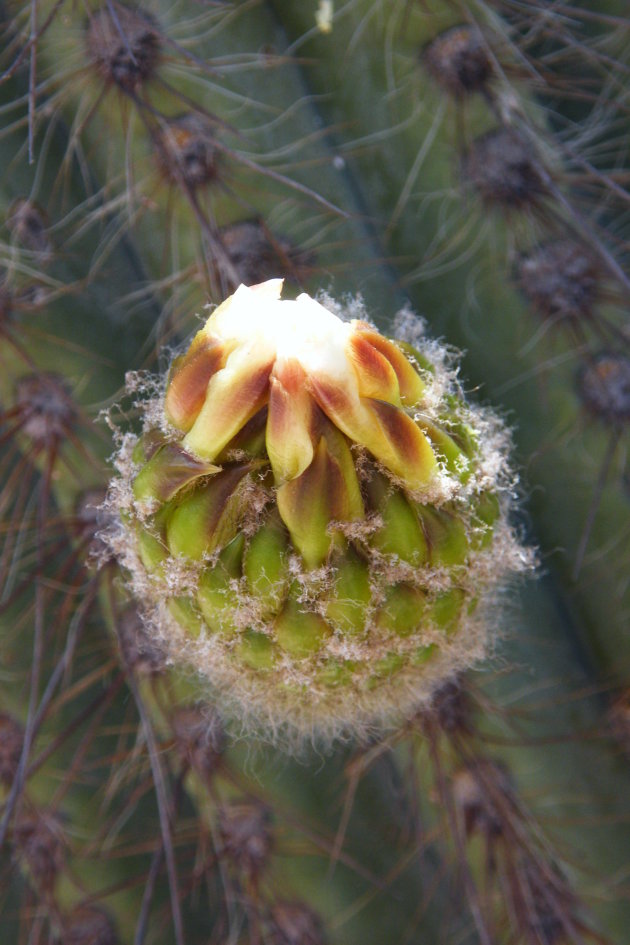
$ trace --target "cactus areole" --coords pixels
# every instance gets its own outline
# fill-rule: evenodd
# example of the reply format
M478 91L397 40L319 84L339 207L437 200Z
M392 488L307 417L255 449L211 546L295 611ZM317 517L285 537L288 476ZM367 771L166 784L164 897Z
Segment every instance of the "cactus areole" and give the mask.
M391 341L364 319L346 319L307 295L281 300L282 279L241 287L214 311L185 352L174 360L167 378L141 400L145 426L141 436L124 435L117 460L120 476L113 482L109 500L119 511L110 540L128 570L148 626L175 665L191 668L214 692L226 712L249 728L290 738L358 736L401 721L429 700L437 685L484 655L495 633L497 593L508 574L528 566L528 557L506 521L514 484L505 456L510 437L493 414L465 403L444 349L419 337L412 343Z

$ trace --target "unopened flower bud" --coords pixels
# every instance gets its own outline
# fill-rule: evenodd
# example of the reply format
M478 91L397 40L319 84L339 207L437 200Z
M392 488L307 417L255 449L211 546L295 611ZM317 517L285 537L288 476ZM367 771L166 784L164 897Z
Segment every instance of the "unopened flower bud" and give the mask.
M501 423L487 411L466 404L440 347L422 341L415 347L386 338L366 321L344 320L306 294L293 301L281 300L281 279L239 290L214 311L184 354L175 359L158 400L145 404L145 428L140 436L124 438L109 501L120 509L120 524L110 541L128 569L151 631L166 648L173 663L191 668L217 692L224 711L261 730L330 738L341 732L361 735L411 714L447 679L485 654L495 623L490 609L506 576L532 563L506 522L513 484L505 454L509 440Z

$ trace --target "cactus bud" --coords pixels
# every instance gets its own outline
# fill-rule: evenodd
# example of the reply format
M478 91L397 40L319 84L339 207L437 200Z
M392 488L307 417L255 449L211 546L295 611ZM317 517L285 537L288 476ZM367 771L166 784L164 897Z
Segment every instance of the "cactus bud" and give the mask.
M281 300L281 279L250 287L242 286L212 314L184 354L174 360L161 401L148 404L142 436L124 438L110 499L122 513L111 543L130 572L135 591L143 601L148 626L176 664L192 667L216 690L226 712L259 729L295 735L361 734L409 715L429 699L436 688L486 652L492 624L489 605L506 575L531 563L506 521L513 483L506 463L506 430L487 411L467 406L443 355L434 344L418 349L386 338L365 321L346 321L305 294L294 301Z

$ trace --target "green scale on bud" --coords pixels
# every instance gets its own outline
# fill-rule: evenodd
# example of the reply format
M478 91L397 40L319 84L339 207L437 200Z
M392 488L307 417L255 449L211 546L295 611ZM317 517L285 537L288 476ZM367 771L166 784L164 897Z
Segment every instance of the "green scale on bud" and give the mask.
M111 542L131 574L134 590L143 602L148 626L168 650L173 663L192 669L215 690L225 709L249 727L294 737L365 733L400 720L429 699L437 684L485 655L497 619L491 613L504 578L532 563L506 521L513 485L506 458L508 436L494 415L466 403L437 345L391 341L366 321L344 320L305 294L294 301L281 300L281 279L238 291L213 312L186 352L174 360L161 402L146 404L146 428L140 437L124 437L110 499L122 512Z

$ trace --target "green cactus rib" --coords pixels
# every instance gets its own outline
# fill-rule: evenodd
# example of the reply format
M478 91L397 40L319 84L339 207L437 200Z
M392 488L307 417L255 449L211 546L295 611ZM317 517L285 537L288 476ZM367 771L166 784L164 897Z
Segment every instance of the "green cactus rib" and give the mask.
M462 261L444 275L432 274L430 262L423 282L407 285L412 302L436 330L467 349L463 370L489 396L501 401L515 418L518 455L530 458L525 469L529 487L540 486L529 501L542 549L564 549L553 555L553 567L558 577L562 604L542 604L540 587L526 591L525 608L529 618L542 605L544 633L514 633L514 647L526 646L528 656L522 662L539 668L555 650L556 678L569 678L569 665L581 666L581 642L587 642L591 669L585 674L579 668L573 682L587 686L596 665L606 682L626 682L628 657L624 599L628 556L596 553L583 564L578 585L570 581L570 572L597 485L610 433L594 421L586 422L575 390L575 347L555 337L552 350L525 350L536 326L521 297L509 287L507 257L500 247L509 244L511 221L493 220L494 233L467 259L467 248L476 235L458 248ZM396 38L392 55L405 83L394 98L383 47L389 12L375 4L356 4L347 17L342 8L330 34L311 33L298 49L313 60L305 70L311 90L327 94L320 107L328 123L352 131L336 138L345 155L352 154L354 143L392 127L391 136L378 136L376 145L355 146L356 155L348 158L369 215L385 224L391 219L411 166L429 148L416 187L421 194L445 193L460 203L459 218L464 229L469 218L481 225L480 211L460 180L458 154L450 122L435 126L444 99L420 70L417 57L424 44L463 15L445 7L442 15L412 14ZM431 249L442 221L443 203L408 199L386 246L407 271ZM612 469L590 540L594 549L614 542L627 517L627 500L619 477ZM290 4L272 3L291 40L300 40L310 27L308 12ZM470 138L493 121L476 101L460 105ZM531 778L526 761L515 752L510 759L524 782ZM591 786L585 790L591 798L596 794L588 766L582 769ZM591 704L594 725L602 710L596 702ZM616 778L620 763L611 759L609 774ZM612 797L604 787L602 814ZM356 56L340 55L355 42ZM560 433L560 447L554 449L553 439Z
M111 212L111 228L99 237L98 248L85 247L82 256L99 260L84 289L84 269L69 267L73 249L63 250L64 280L78 283L80 291L56 301L38 325L59 341L57 345L20 336L40 368L59 371L72 380L84 404L107 403L119 387L125 370L143 365L138 351L149 351L157 334L151 304L128 315L119 301L125 295L130 303L148 294L132 265L139 258L154 292L182 285L174 305L177 316L165 328L182 332L191 327L190 316L206 300L208 281L188 289L187 277L198 258L202 241L188 209L171 229L177 250L168 262L178 271L170 284L164 270L165 239L149 213L137 215L132 239L118 216L116 195L126 193L125 161L134 168L152 166L144 131L122 149L102 147L102 141L123 141L120 99L99 109L82 134L80 154L92 168L93 180L106 182L104 211L85 205L87 219ZM405 762L401 749L400 767L385 759L362 783L355 804L346 850L357 851L371 873L367 883L347 864L337 867L334 884L325 883L325 866L297 854L276 865L278 889L287 881L329 917L348 916L356 904L357 913L331 933L331 941L403 940L417 908L418 889L431 889L431 880L440 877L443 866L433 846L420 867L413 858L413 847L390 843L389 823L395 816L399 773ZM590 874L598 879L624 871L627 840L626 771L616 749L604 742L577 738L563 746L553 744L545 747L543 765L540 745L533 749L535 757L522 746L500 752L511 764L537 815L543 817L548 803L556 820L554 838L564 854L569 846L589 860ZM598 731L602 722L602 706L596 697L580 698L583 689L590 690L593 676L584 671L574 642L575 622L557 601L558 590L547 580L523 591L523 609L513 607L503 656L517 668L494 681L491 672L483 681L500 705L531 705L534 722L526 737L544 739L555 734ZM335 295L362 290L371 312L385 325L403 297L373 240L373 231L360 219L349 221L286 191L266 181L264 198L251 183L244 205L222 192L213 212L221 223L251 215L253 208L298 242L305 232L311 249L321 239L318 262ZM260 142L274 152L303 137L313 143L306 156L300 151L291 174L306 182L312 180L320 193L360 218L366 205L358 206L352 191L362 189L366 203L386 192L381 205L390 214L427 131L420 118L402 149L390 146L373 171L371 153L350 178L337 169L348 158L335 151L321 133L318 116L307 104L302 111L290 113L284 139L270 120L261 123ZM391 127L386 115L380 37L377 43L369 18L359 25L361 5L356 3L350 27L353 43L336 22L332 34L321 38L320 89L328 96L348 97L336 105L335 119L344 125L351 114L350 137ZM328 837L336 828L339 772L349 755L340 752L324 764L301 765L268 757L252 762L246 746L236 746L230 751L233 766L262 783L272 806L281 809L290 801L300 820L322 823ZM504 257L485 249L483 264L462 270L460 279L437 276L412 294L421 313L440 313L433 329L443 331L451 321L450 341L462 339L460 317L467 272L487 284L483 294L489 310L516 313L519 327L528 316L506 285L504 289L493 274L506 268ZM466 362L466 374L487 384L485 390L512 406L501 386L512 382L515 335L517 352L531 336L531 330L521 336L507 319L494 331L503 342L495 348L486 340L476 358ZM231 45L228 50L259 49L267 42L282 50L283 37L263 6L255 6L237 19L243 30L223 31L219 45L227 56L226 35ZM519 387L518 407L514 407L522 431L521 452L546 462L538 431L549 428L536 383L527 388ZM265 73L265 92L281 114L305 95L307 87L301 74L294 68ZM7 207L15 196L31 192L32 178L15 156L23 148L22 125L14 138L6 135L1 142L10 170L3 199ZM610 617L610 627L619 626L608 590L609 570L601 563L587 561L581 578L593 594L588 608ZM405 235L392 244L392 255L418 255L417 242L422 237L429 245L436 229L436 216L425 216L420 227L416 215L405 211L398 222ZM439 139L426 170L422 190L451 188L456 154L450 142ZM443 914L463 909L459 889L451 902L442 890L422 919L421 930L427 940L437 940L444 928ZM541 380L550 385L559 416L570 430L574 427L575 403L570 392L570 371ZM40 65L53 79L60 60L57 43L64 24L60 19L40 43ZM627 905L616 901L599 908L603 925L620 943L628 925ZM312 9L300 10L282 10L283 21L296 37L312 26ZM568 475L552 493L573 515L572 539L574 547L586 507L563 498ZM62 471L54 484L56 498L65 509L71 509L79 485ZM548 531L541 525L539 533L544 548L559 543L555 510L545 498L543 512ZM234 86L246 97L261 94L258 76L234 75ZM591 541L597 548L606 517L615 518L616 503L608 513L606 495ZM65 87L59 101L71 121L75 103L74 90ZM164 724L143 685L142 690L160 733ZM34 199L54 190L51 168ZM193 940L202 940L208 926L196 915ZM53 168L67 148L63 140L50 150ZM588 892L589 880L572 869L575 887ZM121 906L122 928L134 930L127 906ZM27 659L22 640L15 639L13 649L20 654L20 666ZM163 13L166 29L177 20L165 4ZM491 718L486 724L488 740L498 735ZM395 873L407 856L411 865L397 879ZM79 333L81 347L91 355L71 351ZM394 878L381 889L380 879L392 870ZM592 495L593 475L583 489L587 499ZM162 184L155 188L156 202L164 201ZM6 87L12 97L24 96L24 90ZM82 33L78 30L71 40L81 49ZM190 69L190 94L199 89ZM466 916L454 938L462 941ZM168 890L160 885L160 903L167 900ZM318 75L316 66L308 70L309 83ZM183 690L177 699L188 699L184 684L174 681ZM117 253L109 255L112 232ZM27 372L15 358L16 374ZM97 623L93 633L103 635L103 624ZM309 15L308 23L289 18ZM536 357L521 374L532 365L540 374ZM612 654L620 641L613 641L608 652ZM211 59L214 48L209 45L205 54ZM344 266L335 265L342 254ZM182 22L188 8L182 5ZM344 75L334 74L343 65ZM483 328L475 323L476 335Z
M274 269L284 268L298 283L308 276L311 250L317 246L314 263L323 271L338 269L343 246L342 267L354 265L369 273L372 256L361 231L346 221L346 207L352 206L352 187L325 146L323 130L315 123L296 71L288 83L284 66L275 63L276 34L266 11L256 3L223 13L209 30L189 37L185 33L186 18L167 3L150 7L163 46L182 33L194 63L181 56L177 73L168 72L169 55L164 54L164 80L177 91L165 93L160 74L129 96L98 76L85 52L85 19L79 12L70 22L56 18L38 46L38 63L46 84L51 83L70 130L71 149L105 185L103 192L104 205L119 211L120 228L112 223L94 260L101 266L130 221L148 278L169 292L170 319L159 327L185 335L194 326L193 315L211 298L218 302L241 281L232 254L240 248L233 231L225 232L234 222L260 219L275 248ZM213 141L220 150L216 176L199 187L189 177L178 177L163 137L171 134L169 122L183 115L193 121L208 121L203 133L177 139L182 149ZM67 82L57 76L60 58L85 78L81 84ZM229 67L229 84L213 79L223 64L246 59L246 68ZM283 240L303 253L304 265L287 249L283 255ZM176 151L176 162L186 160L186 151ZM248 54L250 48L269 50L267 54ZM254 36L261 36L262 44L251 45ZM247 257L249 244L239 250Z
M53 191L60 160L68 143L59 125L48 138L49 151L38 162L40 192L34 193L35 170L19 158L21 135L2 135L3 285L14 294L14 306L2 328L2 413L14 402L16 384L51 377L51 389L73 404L69 425L78 435L75 444L62 435L58 476L53 462L54 494L46 504L40 475L48 464L48 447L37 456L27 423L14 435L13 461L31 491L20 520L5 523L3 549L15 555L13 563L3 554L2 619L4 680L0 707L21 725L25 724L33 642L32 630L41 609L45 634L57 624L62 635L45 654L45 669L58 677L44 707L43 698L52 677L43 676L35 707L43 714L35 732L24 791L18 800L15 824L34 815L58 819L56 838L61 862L48 878L38 874L38 844L47 849L36 831L31 855L13 824L5 835L3 803L3 871L13 861L18 864L19 894L13 900L12 913L17 923L17 905L30 885L34 898L47 905L53 934L60 935L84 900L102 904L126 939L132 936L142 897L135 878L145 853L125 857L125 845L142 844L142 837L107 837L111 811L104 815L105 793L109 776L107 761L120 749L115 733L129 723L127 710L120 696L123 679L106 637L98 603L98 581L81 563L85 548L76 500L104 486L110 443L94 423L99 404L120 386L123 361L137 358L156 314L122 323L103 283L89 282L89 262L98 245L97 232L88 229L77 250L58 228L51 238L53 262L43 269L36 253L24 252L5 225L17 199L29 195L42 204ZM137 261L130 251L116 256L119 284L137 284ZM25 87L18 80L4 85L5 102L21 101ZM11 469L3 460L3 503L12 502ZM152 817L153 801L139 796L138 816ZM33 502L38 503L50 522L29 521ZM21 306L20 297L30 293L45 297L36 307ZM8 911L3 908L2 933L11 938ZM87 195L77 186L71 198L81 207ZM51 200L47 209L60 212L62 205ZM101 844L101 855L96 859L90 847ZM10 796L10 782L2 792L2 802ZM19 542L13 546L12 531L17 530Z
M151 336L156 315L150 301L130 318L121 317L119 296L145 291L142 279L138 282L129 241L125 235L98 275L92 272L85 288L86 266L99 249L83 238L80 253L73 253L70 242L59 249L56 272L60 281L78 288L48 306L38 324L47 337L30 339L26 330L21 334L31 359L44 369L58 372L71 383L85 408L93 414L95 405L106 405L118 391L126 368L141 362L143 344ZM333 887L325 882L326 863L318 867L316 857L283 856L273 883L288 896L293 889L321 907L324 914L349 915L343 926L344 941L365 941L366 929L381 927L384 935L393 932L397 922L405 923L404 911L396 921L375 902L369 906L372 890L385 884L386 895L411 904L424 876L410 856L410 866L401 878L396 876L400 850L383 843L378 831L369 839L359 830L362 854L369 867L362 877L351 857L342 855ZM330 799L321 806L344 761L339 755L315 776L300 766L283 762L284 771L279 772L275 761L258 766L253 781L267 783L271 808L281 808L278 797L292 798L297 823L321 815L323 826L315 851L331 846L337 814ZM30 194L40 202L54 191L54 176L68 144L59 131L59 140L50 145L46 157L38 150L39 189L34 193L32 172L25 163L14 159L22 140L19 134L4 137L2 144L11 172L4 180L4 206L12 206L17 195ZM366 780L363 816L388 830L395 819L390 793L380 784L378 771ZM122 895L108 895L103 903L117 918L121 934L131 941L143 889L135 887ZM63 809L70 821L79 824L99 823L101 796L90 786L96 809L88 807L84 790L73 790ZM95 869L93 896L98 900L100 892L119 885L126 886L142 867L130 866L111 870L102 859ZM98 472L82 481L60 471L54 482L55 499L68 514L84 485L98 484ZM21 717L17 680L28 674L29 647L20 636L12 642L11 653L15 652L15 683L10 685L6 705ZM32 367L10 357L9 369L3 378L3 397L11 404L13 382ZM130 722L126 699L116 703L114 716L106 720L111 732ZM167 723L143 685L140 695L146 701L158 733L163 734ZM93 202L86 205L86 215L118 225L109 215L113 208ZM55 771L70 765L76 745L71 743L66 754L54 755ZM207 935L207 919L197 918L193 927L188 916L187 932ZM144 815L152 824L153 844L160 840L155 814L148 809ZM437 929L440 923L439 911L430 919L431 908L423 920L426 927ZM91 629L90 638L104 640L102 620ZM355 918L351 902L365 897L366 903ZM52 199L46 206L52 220L61 207ZM58 718L44 728L43 736L53 738ZM99 743L93 753L107 758L113 752ZM196 696L184 686L174 703ZM239 766L247 772L254 765L246 752ZM427 871L440 877L439 862L427 862ZM49 792L44 776L36 789L45 797ZM68 706L68 725L78 712L76 705ZM79 189L78 195L71 194L80 206L86 198ZM29 605L22 596L18 602L30 617ZM107 290L108 282L117 286L115 298ZM5 615L9 627L14 619L15 609ZM20 90L9 89L9 99L19 97ZM159 900L169 895L161 882ZM28 453L28 437L18 444ZM209 800L204 792L202 808L206 808ZM82 873L89 869L80 858ZM358 833L351 822L350 835ZM29 562L22 563L28 576ZM56 575L54 561L50 579Z
M317 812L315 802L320 802L344 761L339 757L320 770L316 780L299 765L288 764L280 774L275 763L254 766L246 751L242 759L236 749L234 765L242 781L258 794L263 783L271 810L281 810L291 798L296 823L321 815L321 835L308 856L285 854L274 867L273 885L285 894L302 895L326 914L352 912L351 903L396 868L400 851L384 846L377 836L363 850L370 870L361 878L351 858L339 865L334 888L324 881L328 867L320 853L333 843L334 817L330 823L330 809ZM123 939L132 941L144 887L137 885L137 876L149 868L125 852L126 846L154 850L160 836L150 797L137 804L138 823L152 824L150 838L129 834L112 841L112 852L93 861L88 851L100 838L90 835L94 824L102 824L105 835L113 811L102 809L109 765L102 760L121 753L114 733L91 747L92 774L86 784L73 784L58 812L86 842L87 852L74 854L69 863L69 873L80 873L85 889L114 916ZM93 301L99 286L94 284L91 291L56 304L47 314L47 325L62 349L64 340L73 338L75 321L89 308L96 328L99 322L108 326L108 331L98 335L100 354L124 346L130 325L109 319L106 307ZM117 391L125 364L135 362L137 354L115 364L119 377L103 360L70 350L63 360L64 376L71 379L89 377L87 406L105 401ZM5 656L13 671L3 694L3 708L21 718L25 708L20 701L21 680L28 676L30 650L23 637L7 634ZM52 765L28 780L29 797L42 804L53 795L66 767L71 770L77 742L72 740L53 756ZM90 656L74 668L73 682L78 686L104 655L103 616L89 628L89 642L80 650ZM85 699L69 703L63 715L58 714L45 725L37 741L37 749L73 723L89 705L95 694L89 688ZM376 786L367 792L366 815L376 823L391 824L394 815L388 793L380 786L377 773L370 777ZM377 906L362 908L359 919L349 920L344 927L349 941L361 941L367 928L381 923L384 931L393 927L391 916L380 913ZM388 894L411 903L413 891L422 878L413 866L403 877L388 884ZM160 738L168 731L168 718L148 687L142 685L141 694ZM104 721L112 734L130 724L127 698L119 698ZM68 910L79 899L72 882L59 879L56 890L56 908ZM56 493L63 508L72 509L80 484L65 476ZM186 932L201 941L208 932L207 916L186 915ZM18 605L28 608L24 616L14 607L2 616L7 629L31 617L30 605L21 597ZM178 697L166 693L162 702L171 707L199 694L178 683ZM116 268L116 284L123 286L124 258ZM205 789L198 807L203 811L211 804ZM160 902L169 895L161 881L156 897ZM31 345L32 355L44 358L46 347L39 352ZM6 393L10 397L10 377L5 375ZM78 262L72 276L77 279L82 271ZM61 366L50 351L50 366ZM55 582L57 571L52 566L49 578ZM15 192L25 191L23 179ZM190 798L196 797L194 788L189 789ZM294 842L302 849L299 834ZM439 875L437 863L430 868ZM279 800L285 783L282 806ZM95 778L102 787L94 789Z
M504 219L497 208L483 206L465 174L462 151L498 122L479 94L452 102L419 61L426 45L454 23L476 20L509 77L514 54L490 8L479 2L465 11L456 4L409 5L407 12L377 4L357 3L350 12L340 8L331 33L323 35L313 31L298 49L314 60L305 70L310 89L324 97L320 107L327 123L344 130L335 137L360 185L367 214L382 222L386 240L383 251L391 253L415 309L426 317L432 329L466 351L462 367L468 379L515 418L517 446L532 494L529 504L546 563L558 576L579 636L606 682L623 685L630 676L630 654L626 629L628 606L628 554L628 500L624 484L622 446L608 462L606 457L613 432L624 438L624 420L617 427L588 413L579 394L579 371L587 338L563 334L561 326L536 339L540 324L513 285L514 256L543 240L589 237L552 195L548 215L514 209ZM544 107L536 108L526 80L517 78L510 87L518 118L529 130L534 147L552 159L552 174L561 175L563 154L545 125ZM291 41L298 40L312 25L308 9L282 3L272 4ZM585 556L577 580L573 572L592 505L598 502ZM422 162L410 193L400 202L408 175L420 157ZM604 303L592 316L603 321L616 312ZM604 237L592 245L591 253L609 255ZM596 338L587 345L587 356L607 343ZM621 11L614 5L593 12L612 17ZM608 463L607 479L598 503L602 467ZM616 343L627 356L627 342L619 335ZM597 238L598 224L583 224ZM456 130L459 123L465 135L458 145ZM355 44L355 56L339 54ZM381 132L374 146L369 143L376 130ZM565 200L566 187L559 183L560 196ZM391 42L389 59L384 36ZM529 13L535 23L536 6Z

